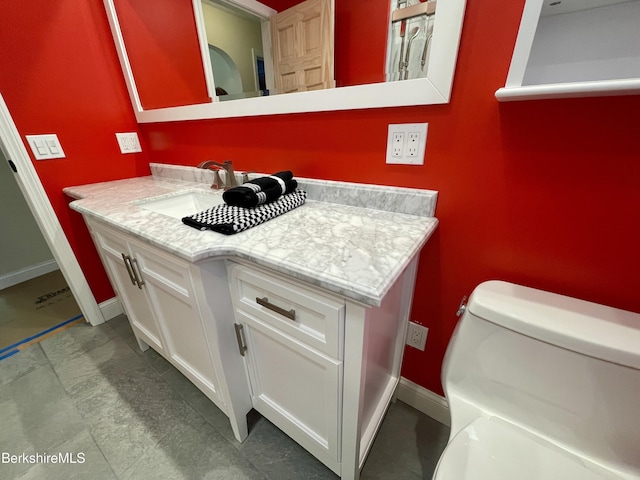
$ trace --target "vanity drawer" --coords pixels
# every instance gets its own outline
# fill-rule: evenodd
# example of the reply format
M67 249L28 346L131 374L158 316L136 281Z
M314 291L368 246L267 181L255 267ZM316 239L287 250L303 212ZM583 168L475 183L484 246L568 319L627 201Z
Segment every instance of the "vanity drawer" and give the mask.
M232 298L235 308L251 314L284 333L336 359L342 359L342 339L345 305L342 299L328 295L300 282L295 283L291 280L261 269L230 262L228 264Z

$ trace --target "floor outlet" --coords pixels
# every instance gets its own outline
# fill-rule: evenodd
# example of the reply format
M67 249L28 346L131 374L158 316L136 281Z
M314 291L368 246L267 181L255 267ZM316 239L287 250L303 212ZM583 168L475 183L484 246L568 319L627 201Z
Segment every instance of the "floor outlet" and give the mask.
M388 129L386 160L386 164L398 164L423 165L426 146L426 142L428 123L422 123L420 124L389 124Z
M136 132L130 132L128 133L116 133L116 137L120 148L121 153L125 154L128 153L136 153L142 151L140 143Z
M413 347L423 351L425 350L426 341L428 332L427 328L423 326L413 322L409 322L409 326L407 334L406 344Z

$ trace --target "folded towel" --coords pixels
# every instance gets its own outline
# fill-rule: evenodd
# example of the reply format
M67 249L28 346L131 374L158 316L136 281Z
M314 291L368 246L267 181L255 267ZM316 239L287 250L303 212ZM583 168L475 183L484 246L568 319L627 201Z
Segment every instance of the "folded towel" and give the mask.
M261 177L250 181L240 186L229 189L223 193L223 199L228 205L249 208L271 202L283 195L293 192L297 186L296 180L293 180L293 175L291 171L282 171L269 176Z
M305 203L307 193L299 189L294 192L281 196L275 201L252 208L247 208L222 204L188 217L182 218L182 222L187 225L202 230L209 229L223 234L230 235L243 231L267 221L291 210Z

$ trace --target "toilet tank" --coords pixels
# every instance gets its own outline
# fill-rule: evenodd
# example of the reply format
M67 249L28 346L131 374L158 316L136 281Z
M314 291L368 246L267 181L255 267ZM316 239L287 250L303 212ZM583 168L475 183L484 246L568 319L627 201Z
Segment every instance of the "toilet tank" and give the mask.
M640 478L640 315L572 298L498 281L490 281L479 285L474 291L448 347L443 367L443 382L452 420L451 437L479 416L497 416L549 440L576 454L587 457L623 474Z

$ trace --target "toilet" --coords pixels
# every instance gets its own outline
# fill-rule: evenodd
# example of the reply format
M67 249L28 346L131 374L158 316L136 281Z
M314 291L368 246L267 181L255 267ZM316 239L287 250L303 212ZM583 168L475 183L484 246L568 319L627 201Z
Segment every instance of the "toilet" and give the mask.
M640 315L572 298L499 281L488 281L475 288L463 312L446 352L442 373L445 392L451 414L451 431L448 443L433 474L433 480L563 480L640 479Z

